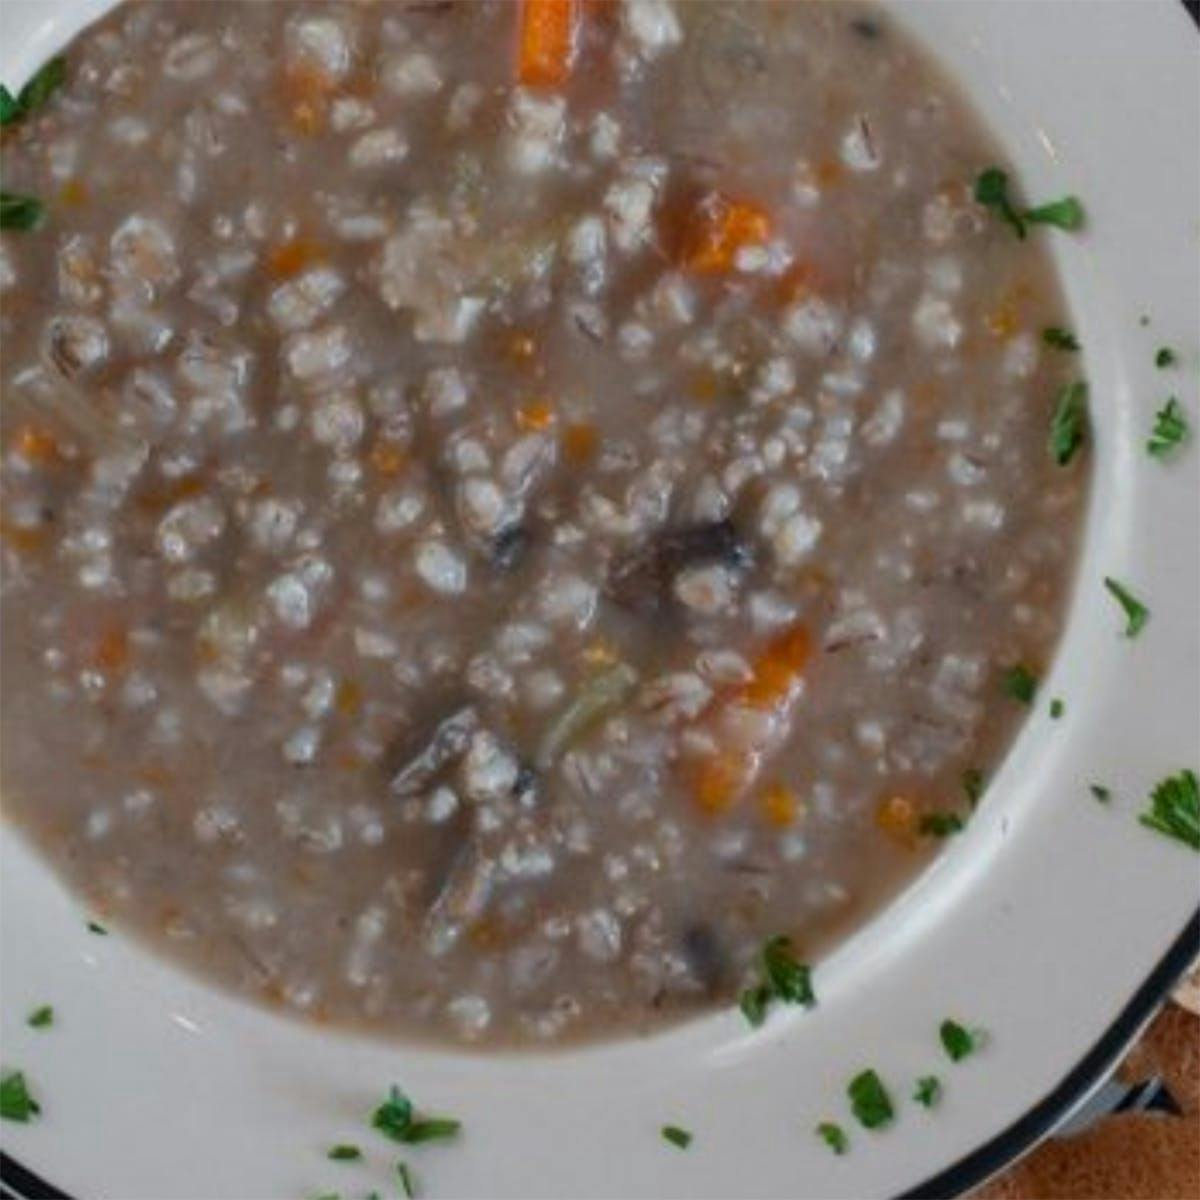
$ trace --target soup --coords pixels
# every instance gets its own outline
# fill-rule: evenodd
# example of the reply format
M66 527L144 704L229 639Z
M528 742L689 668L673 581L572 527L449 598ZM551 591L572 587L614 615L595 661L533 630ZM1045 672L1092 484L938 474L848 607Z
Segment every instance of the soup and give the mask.
M143 3L123 4L67 47L63 84L3 135L4 187L39 201L41 213L3 235L3 790L7 813L100 914L219 983L318 1019L461 1042L541 1044L645 1029L733 998L756 979L763 941L785 935L795 956L812 957L876 911L962 826L1018 726L1061 627L1088 478L1082 462L1047 447L1057 394L1071 380L1072 356L1042 339L1064 316L1044 233L1022 238L972 196L976 177L1002 156L961 95L883 11L842 3Z

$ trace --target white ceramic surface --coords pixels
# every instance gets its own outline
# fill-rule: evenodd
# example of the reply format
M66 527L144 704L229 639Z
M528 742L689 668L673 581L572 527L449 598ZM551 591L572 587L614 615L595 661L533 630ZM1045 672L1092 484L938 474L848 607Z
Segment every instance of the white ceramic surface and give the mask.
M1000 135L1029 196L1078 192L1090 214L1085 236L1051 234L1092 386L1096 475L1088 535L1064 644L1041 695L1066 698L1064 720L1033 715L967 831L901 899L817 968L818 1009L781 1015L753 1034L735 1012L722 1012L652 1038L547 1055L486 1057L382 1044L280 1019L185 977L124 937L88 935L79 905L10 831L0 840L0 1026L4 1067L23 1067L44 1108L39 1122L0 1129L4 1150L73 1196L158 1200L396 1194L392 1149L366 1128L366 1115L393 1080L431 1108L463 1117L466 1132L456 1145L421 1147L406 1155L428 1196L554 1197L882 1196L908 1190L984 1144L1052 1090L1090 1049L1179 934L1200 901L1200 858L1136 825L1135 814L1155 780L1200 759L1200 443L1163 465L1143 452L1154 410L1174 391L1197 424L1197 319L1200 312L1200 38L1176 0L975 0L893 5L897 16L949 63ZM103 0L4 0L0 7L0 78L18 82L107 3ZM845 1082L865 1065L876 1066L901 1101L896 1125L879 1135L859 1131L845 1109ZM951 1013L992 1031L985 1053L954 1067L937 1045L937 1022ZM1120 615L1100 584L1109 573L1129 583L1154 612L1137 642L1122 639ZM933 1069L946 1081L945 1102L932 1114L906 1102L914 1077ZM835 1159L810 1131L823 1118L840 1120L853 1137L851 1153ZM369 1148L366 1168L325 1162L324 1149L344 1139ZM59 1023L48 1033L26 1029L23 1015L42 1001L56 1005ZM657 1130L668 1121L695 1131L687 1154L662 1143ZM1163 342L1182 351L1182 370L1155 371L1152 352ZM1110 808L1088 796L1092 779L1113 786Z

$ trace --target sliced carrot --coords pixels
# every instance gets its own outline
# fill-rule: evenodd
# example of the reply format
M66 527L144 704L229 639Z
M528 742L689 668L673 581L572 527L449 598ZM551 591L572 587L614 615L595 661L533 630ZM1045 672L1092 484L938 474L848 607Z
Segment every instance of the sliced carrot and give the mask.
M776 782L768 787L762 797L763 812L768 822L778 827L786 827L792 824L798 815L799 805L795 793L783 784Z
M298 132L311 136L321 133L325 129L330 97L337 87L336 80L313 65L306 63L288 68L283 77L283 88L284 102L292 125Z
M916 806L911 799L903 795L894 794L881 801L876 810L876 825L895 842L907 847L915 844L918 815Z
M267 260L268 271L276 278L285 279L293 277L313 262L323 257L323 250L316 241L303 236L298 236L276 246L270 250Z
M48 539L47 531L42 527L17 526L8 521L0 520L0 538L14 550L21 552L30 552L42 549L46 546Z
M516 422L519 428L526 432L533 431L542 431L549 427L554 421L554 409L549 403L542 401L535 401L520 406L516 413Z
M753 776L755 764L754 756L748 752L738 752L727 750L702 758L695 766L692 778L692 792L696 803L702 811L714 815L726 811L749 784Z
M553 87L562 85L570 75L574 56L578 13L578 0L520 0L517 78L522 85L537 87Z
M377 440L369 453L369 460L373 468L382 475L391 477L400 474L407 462L408 456L402 448L394 443L386 440Z
M562 435L562 448L567 461L575 465L581 465L587 462L594 456L599 445L600 435L595 426L588 423L574 423L567 426Z
M795 691L811 652L811 638L805 626L797 625L789 628L770 642L753 664L753 677L737 691L734 698L754 708L772 708L787 702Z
M28 424L21 427L15 438L15 447L18 453L31 464L46 465L59 461L61 455L58 441L50 431L40 426Z
M704 273L720 273L729 271L733 267L737 252L744 247L762 244L770 235L770 222L766 212L753 203L735 200L715 191L704 197L694 209L688 222L683 241L683 262L692 271Z
M112 672L119 672L129 664L129 642L126 630L118 626L113 626L106 630L97 642L93 655L94 666L102 670Z
M361 685L352 679L345 679L338 686L335 697L335 703L337 710L341 715L352 718L358 714L362 706L363 693Z

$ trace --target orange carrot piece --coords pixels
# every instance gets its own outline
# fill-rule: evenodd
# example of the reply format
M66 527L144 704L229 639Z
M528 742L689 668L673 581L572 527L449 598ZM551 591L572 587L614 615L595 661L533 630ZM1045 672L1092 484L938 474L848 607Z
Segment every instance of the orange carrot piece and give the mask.
M554 87L562 85L570 75L574 55L578 8L577 0L521 0L519 19L519 34L517 76L521 84L534 87Z
M811 638L805 626L797 625L786 630L770 642L753 664L753 678L739 689L735 698L752 707L759 708L772 708L788 701L797 686L811 652Z
M770 222L766 212L753 203L733 200L719 193L711 193L702 200L693 211L683 243L683 255L685 266L699 273L721 273L729 271L733 266L738 250L765 242L770 235Z
M709 814L718 814L728 809L752 778L755 765L752 754L723 751L704 757L696 766L692 782L693 797L700 809Z
M39 426L28 424L21 427L15 438L15 448L28 463L44 465L56 462L60 457L60 450L57 440L49 430Z
M562 446L565 458L572 464L581 465L589 461L594 455L599 445L600 435L595 426L587 423L576 423L567 426L562 435Z
M127 666L129 659L129 644L127 632L119 626L112 626L104 632L97 643L93 656L94 665L99 669L111 672L119 672Z
M376 471L385 476L394 476L400 474L408 461L406 452L396 443L385 440L377 440L369 454L369 461Z
M542 401L534 401L520 406L516 413L516 422L519 428L525 431L542 431L549 427L554 421L554 408L549 404Z
M769 823L781 828L791 825L796 818L798 811L798 802L794 792L783 784L776 782L767 788L762 798L762 808Z
M319 245L311 239L301 236L275 246L269 253L267 261L268 269L273 276L280 279L291 278L315 261L322 257L322 251Z
M876 810L876 825L888 836L903 846L912 846L915 842L918 816L915 804L906 796L896 794L883 799Z

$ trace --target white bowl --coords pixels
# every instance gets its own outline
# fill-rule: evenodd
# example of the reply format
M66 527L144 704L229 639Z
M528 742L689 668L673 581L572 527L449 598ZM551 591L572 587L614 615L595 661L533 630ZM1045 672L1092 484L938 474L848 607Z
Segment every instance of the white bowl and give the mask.
M1064 720L1033 714L969 828L912 888L818 967L819 1008L780 1016L757 1033L727 1010L650 1038L541 1055L484 1056L379 1043L275 1017L181 974L124 937L89 935L80 907L22 842L9 833L0 844L4 1065L24 1069L44 1109L41 1120L1 1131L10 1156L70 1195L181 1200L396 1192L392 1148L366 1128L366 1116L393 1080L430 1107L463 1117L466 1131L455 1145L422 1147L407 1155L428 1196L936 1196L966 1189L1034 1144L1102 1076L1200 946L1198 857L1136 824L1150 786L1200 757L1200 444L1161 464L1143 452L1154 409L1173 391L1197 425L1197 317L1200 312L1200 39L1176 0L994 2L896 4L894 17L924 40L968 87L1032 195L1081 194L1090 219L1084 236L1049 236L1067 291L1093 394L1095 486L1067 633L1043 693L1067 699ZM0 77L18 82L103 8L108 0L7 0L0 12ZM845 1109L846 1080L874 1065L902 1101L897 1122L880 1135L858 1130ZM938 1022L948 1014L991 1031L986 1051L958 1066L947 1063L937 1043ZM1152 607L1151 623L1135 642L1120 637L1121 617L1100 585L1105 574L1127 581ZM946 1081L945 1102L931 1113L905 1102L914 1078L933 1069ZM811 1133L824 1118L839 1120L852 1135L851 1153L835 1158ZM350 1139L371 1148L365 1169L326 1162L327 1146ZM23 1014L42 1001L56 1004L60 1021L47 1033L26 1029ZM663 1143L658 1128L669 1121L696 1133L687 1154ZM1155 371L1153 349L1164 342L1182 352L1182 370ZM1109 807L1089 797L1093 779L1113 787Z

